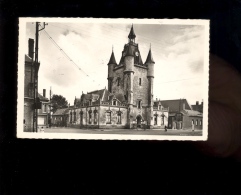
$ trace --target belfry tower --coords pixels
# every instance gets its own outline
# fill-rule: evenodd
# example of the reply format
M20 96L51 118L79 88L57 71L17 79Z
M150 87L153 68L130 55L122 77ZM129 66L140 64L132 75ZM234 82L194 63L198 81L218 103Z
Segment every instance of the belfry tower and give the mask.
M133 124L141 125L144 121L146 123L148 128L152 128L153 122L153 90L154 68L155 63L153 59L152 53L150 48L145 64L143 63L139 49L139 45L135 41L136 36L132 24L128 37L128 43L124 45L124 47L119 64L117 64L115 58L113 50L108 64L108 91L114 94L117 99L127 106L127 128L132 128Z

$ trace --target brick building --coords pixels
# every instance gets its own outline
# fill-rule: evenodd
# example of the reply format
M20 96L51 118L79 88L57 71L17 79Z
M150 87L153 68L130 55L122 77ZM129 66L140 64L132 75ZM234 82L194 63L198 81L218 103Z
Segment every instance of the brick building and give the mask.
M197 100L195 105L191 105L192 109L193 110L203 113L203 100L200 105L199 102L199 100L198 102Z
M38 74L39 65L41 64L37 63L37 64L33 61L34 53L34 41L33 39L29 39L28 42L28 54L29 55L25 54L25 58L24 77L24 122L23 120L24 126L24 131L31 132L29 131L33 131L33 118L34 110L36 105L34 103L34 78L36 78L38 77L34 77ZM35 85L39 84L38 83L38 80L36 79L35 81Z
M156 103L154 106L153 93L154 67L155 62L152 55L151 48L150 49L145 62L143 63L138 43L135 42L136 36L132 25L130 32L128 36L129 41L124 46L119 64L116 63L114 52L112 51L108 66L108 74L107 78L108 82L108 89L105 89L93 91L86 94L82 94L80 98L75 100L75 106L69 109L69 125L81 128L133 128L145 126L148 128L163 128L168 122L168 112L167 108L160 104Z
M191 105L190 105L186 99L177 99L173 100L162 100L160 101L163 106L167 107L169 111L168 122L168 128L171 129L192 129L192 128L201 130L203 126L202 123L202 117L203 119L202 113L197 111L193 110Z

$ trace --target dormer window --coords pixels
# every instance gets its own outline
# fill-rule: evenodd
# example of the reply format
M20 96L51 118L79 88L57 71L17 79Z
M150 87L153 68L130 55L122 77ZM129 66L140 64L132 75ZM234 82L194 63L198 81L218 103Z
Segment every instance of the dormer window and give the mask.
M113 100L113 105L116 106L117 105L117 101L115 100Z

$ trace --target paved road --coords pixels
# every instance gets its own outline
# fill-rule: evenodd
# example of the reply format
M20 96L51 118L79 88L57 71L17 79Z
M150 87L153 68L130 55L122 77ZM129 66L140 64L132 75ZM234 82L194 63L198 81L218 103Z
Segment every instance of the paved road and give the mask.
M144 131L143 129L138 129L140 130L134 129L85 129L65 128L59 128L51 127L53 128L48 128L44 130L44 132L49 133L75 133L94 134L124 134L147 135L173 135L178 136L176 135L185 136L201 136L202 134L202 130L194 130L196 131L188 130L174 130L170 129L166 132L163 130L151 130L149 129Z

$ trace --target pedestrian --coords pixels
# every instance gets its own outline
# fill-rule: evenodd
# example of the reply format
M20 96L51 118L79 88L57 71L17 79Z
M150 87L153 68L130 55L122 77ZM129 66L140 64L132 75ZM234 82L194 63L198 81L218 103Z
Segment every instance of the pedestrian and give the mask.
M164 126L166 133L167 131L167 126L165 124L165 128Z

